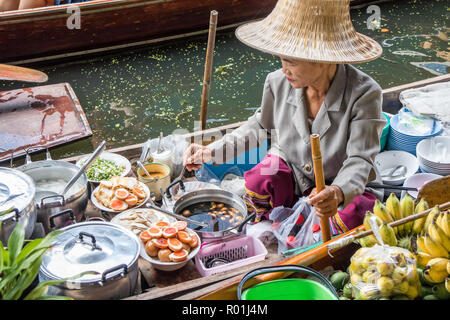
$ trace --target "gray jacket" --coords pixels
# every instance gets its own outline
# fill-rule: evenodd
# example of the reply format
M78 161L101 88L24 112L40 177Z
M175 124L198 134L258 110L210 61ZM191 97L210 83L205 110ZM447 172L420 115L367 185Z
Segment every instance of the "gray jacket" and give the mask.
M344 206L350 203L354 197L363 193L367 183L374 180L381 182L373 161L380 149L380 136L386 121L382 113L382 95L380 86L371 78L351 65L339 64L335 76L324 101L313 123L310 132L302 88L296 89L292 87L280 69L268 75L265 82L261 106L242 126L227 134L221 139L209 145L213 152L213 162L220 162L226 148L236 149L238 154L248 150L248 139L264 140L257 136L261 129L271 132L271 147L269 153L283 158L293 171L296 182L295 194L299 195L315 185L310 142L310 133L320 134L322 159L326 184L338 185L344 193ZM366 189L382 200L383 190ZM241 146L247 141L247 148Z

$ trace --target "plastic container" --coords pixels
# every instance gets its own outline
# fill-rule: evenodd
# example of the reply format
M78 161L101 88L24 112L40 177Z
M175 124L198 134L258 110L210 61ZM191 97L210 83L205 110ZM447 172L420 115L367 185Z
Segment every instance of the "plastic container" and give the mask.
M390 127L390 120L389 116L385 113L383 111L383 114L388 122L386 124L382 131L382 133L380 139L380 152L384 150L388 139Z
M339 300L338 296L335 289L328 279L318 272L310 268L296 265L287 265L285 266L275 266L256 269L246 274L240 282L237 291L238 300ZM310 279L292 278L269 281L257 284L249 288L242 292L245 282L254 277L261 274L276 272L293 272L305 273L319 279L322 283Z
M199 272L202 276L206 276L230 270L260 261L264 260L268 252L265 247L259 239L249 236L240 236L226 241L215 243L206 244L201 248L199 252L195 257L195 264ZM211 258L225 258L232 261L232 262L214 267L208 269L205 265L206 261Z

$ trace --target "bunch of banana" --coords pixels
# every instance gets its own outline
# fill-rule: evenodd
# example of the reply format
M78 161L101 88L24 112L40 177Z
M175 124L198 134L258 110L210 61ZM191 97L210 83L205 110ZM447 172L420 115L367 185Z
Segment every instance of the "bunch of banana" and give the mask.
M450 260L443 258L432 258L427 264L423 270L423 276L428 283L436 284L443 283L449 276ZM450 290L447 291L450 293Z

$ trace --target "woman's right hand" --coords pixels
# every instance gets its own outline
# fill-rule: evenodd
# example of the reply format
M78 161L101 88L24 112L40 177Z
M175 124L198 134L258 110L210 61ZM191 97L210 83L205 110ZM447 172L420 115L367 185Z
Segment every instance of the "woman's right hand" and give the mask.
M212 154L211 150L207 147L202 145L193 143L186 149L183 155L183 166L189 171L196 170L201 167L203 163L208 162L212 159Z

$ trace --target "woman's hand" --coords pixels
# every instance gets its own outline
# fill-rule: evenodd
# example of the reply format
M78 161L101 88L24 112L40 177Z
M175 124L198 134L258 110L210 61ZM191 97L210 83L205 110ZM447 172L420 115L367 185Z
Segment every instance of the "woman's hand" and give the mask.
M212 159L212 154L211 150L207 147L202 145L192 143L186 150L183 155L183 166L189 171L196 170L201 167L203 163L208 162Z
M339 205L344 199L342 191L338 186L333 185L331 186L327 186L318 194L316 188L314 188L309 196L308 204L314 206L316 210L317 215L321 218L327 218L332 216L337 213L337 209Z

